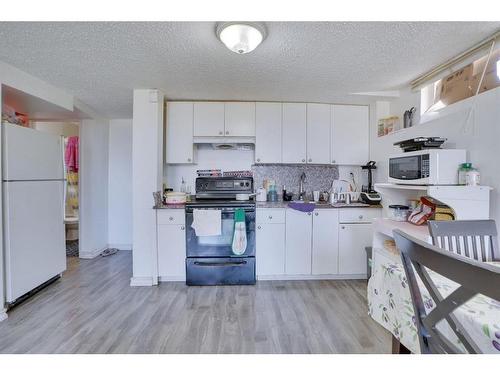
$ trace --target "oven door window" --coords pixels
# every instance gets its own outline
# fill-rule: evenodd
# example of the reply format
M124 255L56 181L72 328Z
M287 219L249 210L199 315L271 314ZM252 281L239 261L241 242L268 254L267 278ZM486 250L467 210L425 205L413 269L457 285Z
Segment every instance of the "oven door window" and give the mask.
M195 231L191 226L193 222L193 213L186 213L186 245L188 257L232 257L236 256L232 250L232 244L234 232L234 212L222 212L221 218L222 220L221 235L215 236L197 236ZM245 218L247 242L247 246L246 251L240 256L254 256L255 252L255 211L246 211Z
M233 238L234 232L234 214L223 214L222 216L221 235L217 236L196 236L198 244L198 246L231 246Z
M414 180L422 178L421 170L422 170L421 156L410 156L412 157L407 157L391 158L389 162L389 169L390 177L401 180Z

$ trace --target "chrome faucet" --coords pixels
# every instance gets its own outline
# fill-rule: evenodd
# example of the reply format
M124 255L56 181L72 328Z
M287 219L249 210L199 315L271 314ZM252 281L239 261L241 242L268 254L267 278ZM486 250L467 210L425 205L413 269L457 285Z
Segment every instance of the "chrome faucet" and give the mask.
M306 177L305 172L303 172L300 177L299 187L299 191L298 196L299 194L299 200L304 200L305 193L304 184Z

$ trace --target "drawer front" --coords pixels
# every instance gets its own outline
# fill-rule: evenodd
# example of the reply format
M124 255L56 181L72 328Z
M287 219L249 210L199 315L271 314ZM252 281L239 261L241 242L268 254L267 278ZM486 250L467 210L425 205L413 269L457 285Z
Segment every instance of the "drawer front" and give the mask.
M348 208L344 209L340 209L339 216L339 223L371 223L376 218L381 217L381 209L377 208Z
M185 210L181 209L161 209L157 211L157 224L160 225L169 225L167 224L184 225L185 223Z
M255 257L241 258L186 258L186 285L253 285L256 283L255 268Z
M256 222L263 224L285 224L285 209L268 209L264 208L262 209L256 209Z

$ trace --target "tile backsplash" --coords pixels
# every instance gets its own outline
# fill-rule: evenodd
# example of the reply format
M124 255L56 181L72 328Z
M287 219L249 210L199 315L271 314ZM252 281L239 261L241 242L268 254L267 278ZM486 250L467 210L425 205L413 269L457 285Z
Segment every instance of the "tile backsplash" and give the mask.
M256 188L261 187L265 179L272 179L276 181L277 189L280 192L284 184L288 192L298 193L300 176L305 171L306 177L304 184L307 196L310 196L312 191L316 190L321 191L329 191L333 180L339 178L339 171L337 165L294 165L272 164L264 165L253 165L252 170L254 174L254 184Z

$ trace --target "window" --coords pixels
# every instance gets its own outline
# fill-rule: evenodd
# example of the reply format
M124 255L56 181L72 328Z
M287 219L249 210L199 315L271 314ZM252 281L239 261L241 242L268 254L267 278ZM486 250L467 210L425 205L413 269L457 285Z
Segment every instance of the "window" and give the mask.
M475 95L478 90L479 81L481 80L481 74L485 71L479 92L482 93L500 86L500 48L492 53L487 66L486 65L488 55L484 56L465 66L455 71L449 75L428 85L421 89L421 113L437 111L447 106Z

